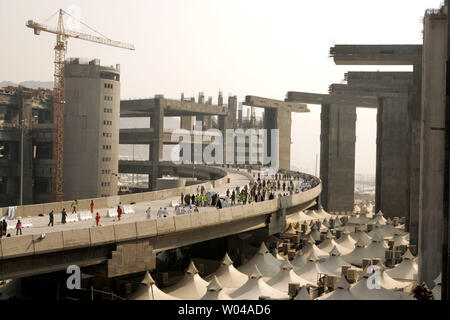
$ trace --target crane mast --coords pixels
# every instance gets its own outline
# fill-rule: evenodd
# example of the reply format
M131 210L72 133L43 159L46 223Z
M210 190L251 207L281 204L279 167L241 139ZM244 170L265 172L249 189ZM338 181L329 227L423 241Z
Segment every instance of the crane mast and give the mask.
M67 48L67 38L73 38L126 49L134 50L134 45L111 40L106 38L91 35L75 31L64 29L63 13L67 13L60 8L59 12L57 28L52 28L42 24L37 23L32 20L26 21L26 26L33 29L35 34L38 35L43 31L56 34L56 44L54 48L55 53L54 66L54 80L53 103L53 120L54 124L53 135L53 156L52 193L52 201L59 202L64 200L63 184L64 138L64 115L65 93L65 60Z

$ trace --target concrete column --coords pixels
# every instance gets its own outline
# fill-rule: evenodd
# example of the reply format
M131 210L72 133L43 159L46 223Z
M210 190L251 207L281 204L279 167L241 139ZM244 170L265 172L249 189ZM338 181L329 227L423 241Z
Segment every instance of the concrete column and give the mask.
M321 122L321 146L320 175L323 185L323 189L321 199L325 210L332 212L352 211L354 204L355 157L356 127L356 107L338 104L331 105L322 105Z
M419 215L419 282L425 281L429 287L433 287L433 280L441 273L442 263L443 215L443 202L445 131L446 63L447 53L447 26L446 15L426 15L424 19L424 32L422 82L422 104L421 159L420 182Z
M408 101L407 97L385 97L379 99L377 111L377 145L376 201L375 209L377 213L379 209L384 213L386 217L404 216L408 215L409 200L408 191L409 159L408 153L409 135L408 106Z
M237 119L236 121L237 105L237 96L229 96L228 99L228 107L230 112L230 116L231 120L232 128L236 129L238 128Z
M410 136L409 150L408 154L410 159L409 166L409 194L409 213L407 217L406 230L410 232L410 244L418 246L419 218L420 177L420 165L421 125L421 98L422 76L422 61L420 60L413 65L413 84L410 88L409 97L408 115L410 126L409 136Z
M32 115L31 100L25 98L20 90L17 96L19 110L20 120L24 120L23 139L23 204L33 204L33 170L32 166L33 162L33 149L31 133L31 125ZM19 166L19 202L20 200L20 165L21 157L19 156L18 162ZM19 141L19 154L20 156L21 149L20 146L21 141ZM21 134L21 129L19 129L19 134Z
M268 156L273 156L270 154L271 146L271 129L278 129L279 143L278 147L279 155L279 168L290 170L290 158L291 136L291 112L287 110L283 109L269 108L265 108L263 122L264 120L264 128L266 128L268 133L267 137L268 137L267 145L268 149Z
M181 129L192 130L194 126L195 121L195 117L193 116L182 116L181 119L181 123L180 127Z
M158 99L154 101L156 105L151 116L151 126L153 129L153 135L151 141L150 148L149 152L152 165L152 169L151 174L149 178L149 186L152 190L156 190L156 183L159 176L159 163L162 159L163 153L163 138L164 116L164 107L161 103L161 100Z

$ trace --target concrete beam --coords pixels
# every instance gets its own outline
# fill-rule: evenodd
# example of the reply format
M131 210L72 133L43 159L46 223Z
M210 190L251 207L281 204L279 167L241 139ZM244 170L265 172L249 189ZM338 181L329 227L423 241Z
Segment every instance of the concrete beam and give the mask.
M374 98L380 97L403 98L408 98L408 87L378 87L356 86L351 86L344 84L331 84L329 88L330 94L341 95L341 94L348 95L354 95L354 96Z
M330 57L333 58L336 65L412 65L421 59L422 51L422 45L337 45L330 48Z
M157 106L164 106L164 116L181 116L204 115L226 115L227 111L225 108L207 104L202 104L189 101L182 101L160 98L155 98L151 99L122 100L120 105L121 113L121 117L147 117L154 112Z
M303 92L299 92L289 91L287 94L287 101L293 101L302 102L308 104L326 104L333 105L342 104L355 106L359 107L363 107L376 108L377 104L377 99L369 97L356 97L352 95L340 95L340 96L325 94L319 94Z
M413 85L413 72L358 72L353 71L347 72L344 76L344 80L346 80L349 86L359 86L382 87L408 87Z
M282 101L278 100L259 97L253 96L246 96L246 101L242 104L256 107L276 109L284 108L289 111L294 112L310 112L306 105L307 104L292 102Z

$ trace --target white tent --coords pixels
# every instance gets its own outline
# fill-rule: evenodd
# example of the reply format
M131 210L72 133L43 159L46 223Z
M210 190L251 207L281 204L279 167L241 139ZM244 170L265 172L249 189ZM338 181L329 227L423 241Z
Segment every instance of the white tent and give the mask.
M307 260L313 252L320 260L324 260L328 258L329 255L327 251L322 250L319 248L313 243L311 238L309 238L307 242L302 249L304 255Z
M376 236L381 237L385 239L389 239L393 237L394 235L395 230L391 230L391 232L389 229L385 228L385 225L381 225L378 221L374 224L374 229L368 233L368 237L369 236L372 238Z
M323 273L334 276L341 277L342 271L342 266L350 266L351 268L351 264L347 262L340 256L341 254L336 246L334 246L330 252L330 256L326 261L319 264L319 266Z
M296 268L299 269L305 266L307 262L307 260L304 254L303 255L303 250L298 250L300 251L297 251L294 258L291 262L291 263L295 269Z
M307 236L311 236L315 241L320 241L321 233L318 229L317 225L313 225L312 229L311 230L307 235Z
M328 228L330 228L331 227L328 219L324 219L323 223L322 221L322 226Z
M317 300L356 300L356 298L352 296L349 289L350 289L350 285L346 279L344 278L346 277L341 277L338 282L337 285L336 290L335 290L330 293L328 293L317 298Z
M336 240L336 244L337 243L342 246L349 248L353 250L355 248L356 240L348 233L343 233L340 238Z
M279 254L278 250L277 249L274 256L278 261L282 262L286 260L287 260L287 256L284 256L284 257Z
M343 255L350 253L353 249L348 247L346 247L338 243L333 239L331 237L331 239L327 237L324 241L317 246L320 249L328 253L330 253L335 247L339 250L340 254L344 254Z
M357 229L354 234L351 235L354 240L357 241L361 239L361 240L365 246L366 244L366 246L370 244L372 240L372 238L366 233L360 229Z
M436 287L432 288L432 293L436 301L437 300L441 300L441 289L442 277L442 273L434 280L435 286Z
M237 268L239 271L245 274L250 275L254 269L254 265L256 265L264 277L271 277L275 276L278 272L282 261L277 260L269 251L266 246L264 242L262 242L259 251L247 262L243 265Z
M310 221L314 219L313 218L307 215L302 211L300 211L296 213L288 216L286 219L286 223L302 223L306 221Z
M374 237L372 240L371 244L368 245L366 249L367 249L368 258L378 258L382 260L383 261L385 261L385 252L387 248L387 246L384 241L384 240L380 238Z
M343 225L339 217L337 215L334 220L334 225L335 227L339 227L343 226Z
M218 280L216 276L214 276L211 281L209 285L207 287L207 291L204 296L199 299L201 300L233 300L223 291L223 287L219 280Z
M312 300L311 296L310 295L306 286L303 286L295 297L294 300Z
M403 292L402 289L396 290L390 290L386 289L381 286L378 289L374 280L376 279L371 277L373 273L367 272L363 277L363 278L350 288L350 294L359 300L415 300L411 294Z
M402 262L400 263L386 273L391 277L400 280L418 280L418 264L414 261L415 257L411 253L408 248L403 257Z
M249 276L247 281L244 285L230 293L229 295L232 299L241 300L259 300L259 297L264 296L269 297L273 299L289 299L289 296L285 293L271 287L262 279L262 275L258 269L257 265L253 265L253 269Z
M310 215L308 215L303 211L301 211L298 213L299 217L299 222L309 221L314 220L314 218L309 216Z
M355 249L350 253L342 256L343 260L351 264L359 267L362 266L362 260L366 258L372 258L369 254L363 240L362 241L361 239L357 241L355 245Z
M244 284L248 279L248 275L242 273L235 268L232 261L228 255L229 254L225 254L224 258L223 258L219 267L215 272L207 276L205 280L209 281L216 277L225 288L230 288L234 289L238 288Z
M394 241L394 248L396 247L405 245L405 246L409 245L409 240L407 239L407 235L402 235L398 233L394 235L394 237L390 240Z
M295 230L292 223L290 223L289 226L283 233L296 235L297 234L297 230Z
M312 252L308 259L307 263L304 267L300 268L294 268L295 273L304 279L312 283L317 284L318 276L319 273L323 273L322 269L320 268L319 261L319 257L313 252Z
M293 267L291 263L287 260L280 265L280 270L278 274L267 281L267 284L274 288L283 292L288 293L288 287L289 283L298 283L302 286L308 285L312 286L316 286L315 283L306 280L299 276L293 271Z
M341 225L341 226L337 228L339 230L344 233L346 233L353 234L356 230L355 226L343 225Z
M164 292L170 295L183 299L192 300L196 300L201 298L205 294L207 290L208 282L204 280L199 276L198 271L193 262L191 261L185 275L179 282L172 286L165 288Z
M132 294L128 296L127 300L180 300L179 298L169 295L165 293L156 286L156 283L147 270L144 278L139 285L139 287Z
M305 214L311 218L311 220L318 220L320 221L324 219L325 218L323 218L317 214L314 210L309 210L305 211Z
M374 223L378 223L382 225L386 225L387 221L383 216L383 214L380 209L380 211L375 215L375 216L371 222L371 223L376 224Z
M328 219L332 217L332 215L328 213L324 210L322 206L320 206L320 208L317 212L316 210L316 215L323 219Z

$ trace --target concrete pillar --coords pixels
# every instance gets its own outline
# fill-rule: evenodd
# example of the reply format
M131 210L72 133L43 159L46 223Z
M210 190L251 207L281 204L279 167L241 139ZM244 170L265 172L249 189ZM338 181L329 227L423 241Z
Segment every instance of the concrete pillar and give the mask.
M218 106L221 106L222 108L223 104L223 95L221 91L219 91L218 98Z
M164 107L161 103L161 99L156 99L155 102L156 105L151 116L151 126L153 129L153 135L151 141L149 152L152 165L151 174L149 178L149 186L152 190L156 190L157 179L159 176L159 163L162 159L163 153L163 138L164 116Z
M264 120L264 128L268 130L268 139L267 143L268 151L268 156L273 156L270 154L271 146L271 129L278 129L279 145L278 144L279 160L279 168L290 170L290 158L291 136L291 113L289 110L273 108L265 108L263 122Z
M352 211L354 204L355 157L356 127L356 108L352 106L337 104L331 105L322 105L321 122L321 144L320 175L323 185L321 200L326 211L335 212Z
M228 107L230 112L230 116L231 120L232 128L237 129L238 127L236 118L237 108L237 96L229 96L228 99Z
M403 97L384 97L378 99L377 116L377 124L376 187L376 202L375 209L377 213L379 209L384 213L386 217L407 216L409 204L408 187L409 163L408 149L409 139L408 102L407 96Z
M193 116L183 116L181 117L181 121L180 128L182 129L189 130L193 130L194 125L195 121L195 117Z
M24 125L23 134L23 204L33 204L33 167L32 169L33 161L33 149L31 133L31 125L32 115L31 100L24 97L22 92L20 89L17 94L17 98L19 111L19 125L21 120L24 120L23 125ZM20 200L20 164L21 158L20 155L18 161L19 169L19 202ZM21 141L19 141L19 156L21 151L20 145Z
M443 203L445 131L446 62L447 56L447 23L445 15L431 14L424 17L424 32L422 82L422 114L420 187L419 210L419 282L425 281L430 288L434 285L433 280L441 273L442 263L443 215Z

